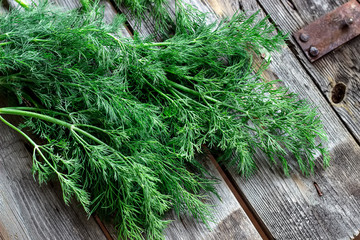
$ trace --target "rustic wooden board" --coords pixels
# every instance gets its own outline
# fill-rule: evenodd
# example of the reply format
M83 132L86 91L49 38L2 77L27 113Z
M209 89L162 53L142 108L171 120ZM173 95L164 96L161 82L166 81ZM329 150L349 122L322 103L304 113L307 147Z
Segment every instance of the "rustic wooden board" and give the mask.
M205 154L199 157L199 159L209 172L220 180L218 185L216 185L216 189L222 200L219 200L216 196L212 196L208 202L211 205L213 205L212 212L214 215L214 222L210 223L210 230L204 224L196 222L192 217L181 214L179 220L172 211L165 217L168 219L175 219L165 231L166 239L172 240L179 239L187 239L191 240L204 239L208 240L231 239L240 239L249 240L262 239L240 205L212 162L209 155Z
M360 130L359 126L360 116L360 57L360 37L357 37L331 53L318 60L312 64L307 60L304 54L292 37L291 40L291 48L294 54L298 59L320 89L322 93L327 99L345 124L359 142L360 142ZM279 27L283 31L293 33L314 20L331 11L347 1L348 0L332 1L325 0L313 1L294 0L292 1L266 0L258 0L259 4L267 14L270 14L272 19ZM346 88L344 94L344 98L341 102L341 95L336 86L340 86L343 84Z
M92 218L88 219L85 213L74 204L70 206L65 206L61 196L60 187L52 183L40 185L34 179L31 172L31 156L25 147L23 140L9 128L1 123L0 126L0 227L0 239L8 240L11 239L27 239L31 240L36 239L95 239L93 240L105 239L105 236L96 223Z
M313 77L289 48L285 46L280 53L273 53L270 69L266 74L268 79L284 79L284 84L289 87L291 91L298 93L301 98L307 99L319 108L324 125L329 137L329 146L332 158L331 167L325 170L318 167L314 175L307 178L301 176L295 163L292 168L291 177L287 178L283 176L280 167L270 166L262 155L257 156L259 170L252 178L244 179L231 171L231 175L238 188L275 239L349 239L359 234L360 226L360 170L359 164L360 148L354 139L348 131L316 85L313 81ZM291 21L287 20L292 12L288 9L282 9L292 2L260 1L262 5L258 5L258 1L235 1L229 0L225 1L209 0L209 3L217 14L231 14L239 9L244 10L251 14L255 11L271 8L271 20L278 25L287 24L291 25ZM314 181L320 186L323 196L319 196L314 185ZM324 71L328 71L327 66L322 66Z
M56 183L50 183L46 185L39 186L32 176L31 171L31 157L25 147L23 140L4 124L0 124L0 221L0 240L17 239L98 239L106 239L104 234L96 222L93 217L88 218L82 208L75 203L70 206L66 206L63 201L60 186ZM106 21L111 21L115 15L115 11L108 2L101 2L105 5ZM59 4L66 9L72 9L81 6L78 2L66 1ZM18 7L14 1L8 1L9 7ZM124 34L128 34L125 28L120 30Z

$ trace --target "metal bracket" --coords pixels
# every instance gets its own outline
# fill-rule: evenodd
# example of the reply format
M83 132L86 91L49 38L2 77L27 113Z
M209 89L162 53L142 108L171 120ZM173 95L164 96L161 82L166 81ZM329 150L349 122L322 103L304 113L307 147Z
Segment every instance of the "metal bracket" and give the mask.
M333 11L325 15L301 29L293 35L309 60L313 62L336 48L352 39L360 34L360 0L352 0L342 5Z

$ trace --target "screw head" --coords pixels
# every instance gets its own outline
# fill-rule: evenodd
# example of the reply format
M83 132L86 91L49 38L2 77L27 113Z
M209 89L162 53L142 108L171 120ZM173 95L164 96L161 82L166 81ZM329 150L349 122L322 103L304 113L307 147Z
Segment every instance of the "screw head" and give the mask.
M346 20L347 24L349 25L353 24L354 21L353 18L350 18Z
M346 28L350 26L352 24L353 24L354 21L353 18L346 18L342 20L341 20L340 24L341 28Z
M305 42L309 41L309 37L310 38L308 34L304 33L301 33L299 37L299 39L303 42Z
M319 55L320 52L319 51L316 47L312 46L311 46L309 50L309 53L311 57L315 57Z

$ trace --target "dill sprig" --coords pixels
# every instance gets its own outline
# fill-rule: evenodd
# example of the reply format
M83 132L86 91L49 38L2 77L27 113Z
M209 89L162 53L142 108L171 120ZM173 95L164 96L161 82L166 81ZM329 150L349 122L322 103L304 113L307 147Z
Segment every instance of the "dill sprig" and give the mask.
M216 182L194 157L205 143L224 152L224 161L244 175L249 175L255 168L254 155L256 151L263 151L271 162L282 164L284 171L288 175L287 157L294 156L297 160L301 171L307 174L313 170L317 150L324 154L324 164L328 164L328 155L319 138L325 138L319 118L311 106L283 88L274 88L274 82L262 81L261 71L267 67L266 63L254 74L252 56L264 48L270 51L278 49L284 37L280 34L273 34L274 28L267 24L266 20L256 21L256 14L248 18L240 13L219 23L205 24L205 15L192 10L191 14L179 10L174 36L163 42L156 42L139 38L130 39L119 36L120 20L110 25L103 23L103 12L98 7L87 12L62 11L46 4L40 4L25 11L11 10L8 14L0 16L0 86L3 93L17 97L18 105L0 108L0 120L24 136L33 146L33 172L41 183L53 178L58 179L61 185L65 202L75 197L89 214L96 211L101 215L114 217L121 238L140 239L162 239L162 231L169 222L162 219L163 214L170 209L175 209L176 213L185 212L206 223L211 220L211 211L205 201L210 191L216 194L213 186ZM1 116L6 114L22 116L26 120L19 126L15 126ZM29 129L41 140L31 139L27 134ZM25 107L23 101L31 103L32 107Z
M169 0L114 0L114 2L120 9L124 10L126 14L131 16L135 23L136 27L141 27L143 21L146 20L146 16L148 17L146 21L150 20L149 24L155 29L157 35L162 38L166 38L171 33L175 26L175 19L171 16L170 11L171 8ZM180 1L173 2L176 8L182 7L183 3ZM179 11L179 9L176 10Z

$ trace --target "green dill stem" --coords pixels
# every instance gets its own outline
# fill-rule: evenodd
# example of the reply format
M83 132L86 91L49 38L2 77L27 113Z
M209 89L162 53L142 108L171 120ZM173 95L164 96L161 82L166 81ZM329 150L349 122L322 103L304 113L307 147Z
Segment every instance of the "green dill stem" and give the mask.
M142 44L145 46L165 46L174 45L174 43L172 42L157 42L153 43L148 43Z
M40 149L38 144L37 144L26 134L18 128L6 120L1 116L0 115L0 120L8 126L13 129L24 137L25 137L25 139L29 141L40 155L53 170L57 173L60 178L61 176L62 178L61 173L60 174L57 170L48 160L45 156Z
M109 33L106 33L106 35L110 37L117 42L121 49L121 50L125 50L124 45L124 43L122 42L116 37ZM135 45L129 44L128 45L128 46L135 47Z
M50 40L43 39L33 38L35 39L32 39L28 42L50 42ZM9 41L7 42L1 42L0 45L1 46L12 44L14 43L13 41Z
M42 120L54 123L58 125L63 126L71 130L72 130L76 131L80 133L101 145L108 145L102 141L91 134L77 127L73 124L68 123L64 121L57 119L56 118L41 114L27 111L20 110L12 108L4 107L6 108L0 108L0 114L17 115L19 116L32 117Z
M90 2L87 0L80 0L80 2L84 10L87 11L91 10Z
M0 40L2 40L6 39L9 35L9 33L5 33L0 35ZM11 33L11 32L10 31L10 33Z
M174 101L168 96L154 86L148 81L144 78L142 79L152 88L161 95L165 98L169 100L170 102L174 103Z
M168 46L173 45L182 44L184 43L169 42L170 41L166 42L161 42L145 43L140 45L147 46ZM193 40L188 42L188 44L195 43L197 39L195 39Z
M179 98L189 99L191 101L195 104L201 107L208 107L199 102L187 96L181 92L176 89L170 89L171 93L175 95Z
M21 134L24 137L35 147L38 145L26 134L18 128L6 120L1 116L0 115L0 120L8 126L13 129L17 132Z
M52 113L56 115L63 116L69 118L70 118L69 114L64 113L50 110L49 109L45 109L36 107L11 107L11 109L20 110L28 111L41 112L47 112ZM78 126L78 125L79 124L75 125Z
M26 111L16 109L8 107L3 107L5 108L0 108L0 114L15 115L35 118L53 123L57 124L58 125L63 126L71 130L71 131L75 131L87 137L100 145L106 146L118 153L122 158L127 159L127 157L119 152L118 151L88 132L79 128L78 128L76 124L71 124L61 120L45 115L37 113ZM27 138L31 143L35 143L31 139ZM23 135L21 132L20 133Z
M33 42L50 42L50 40L35 38L29 41Z
M84 124L77 124L74 126L79 127L83 127L90 128L96 130L100 132L102 132L108 135L110 135L110 133L103 129L92 125Z
M248 114L248 112L230 105L222 102L218 100L211 97L204 95L206 96L201 95L200 93L196 91L186 87L182 85L169 80L166 80L167 83L173 87L177 88L177 89L181 90L190 94L192 94L199 97L204 97L205 99L210 101L224 106L232 109L243 113Z
M35 107L40 109L40 105L28 94L27 93L23 93L22 97L26 100L33 104ZM21 110L25 110L27 109L23 109ZM30 111L30 108L29 109Z
M30 9L29 5L28 5L24 2L20 0L15 0L18 4L26 10L29 10Z
M5 108L0 108L0 114L15 115L30 117L32 117L46 121L54 123L58 125L66 127L70 129L71 129L73 125L64 121L48 116L41 114L36 113L22 110L17 109L8 107L3 107Z
M2 46L6 45L13 44L13 42L2 42L1 44L0 42L0 46Z

